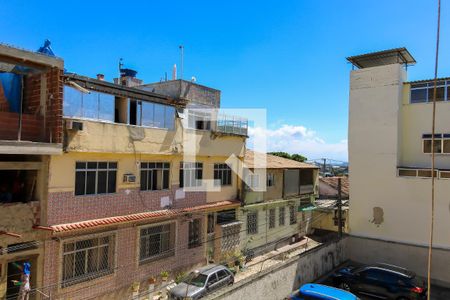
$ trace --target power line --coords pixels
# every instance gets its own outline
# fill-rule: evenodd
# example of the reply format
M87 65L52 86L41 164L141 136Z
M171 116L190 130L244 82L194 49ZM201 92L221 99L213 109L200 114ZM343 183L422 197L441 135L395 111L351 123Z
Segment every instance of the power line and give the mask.
M427 278L427 289L428 287L427 299L430 300L431 298L431 282L432 260L432 248L433 244L434 224L435 195L435 137L436 115L436 104L437 82L438 70L439 52L440 30L440 18L441 2L442 1L438 0L437 13L437 26L436 47L434 77L433 99L432 120L432 131L431 150L432 154L431 158L432 162L431 175L431 218L430 231L429 244L428 255Z

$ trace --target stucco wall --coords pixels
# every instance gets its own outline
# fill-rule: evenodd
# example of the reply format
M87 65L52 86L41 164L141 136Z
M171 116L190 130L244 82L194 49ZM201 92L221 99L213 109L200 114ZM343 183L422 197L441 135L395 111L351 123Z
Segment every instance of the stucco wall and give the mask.
M428 117L430 106L426 104L405 104L405 88L403 84L406 74L401 65L390 65L351 71L349 130L350 194L350 233L355 236L367 237L419 245L427 245L429 240L431 184L430 179L397 177L397 164L425 164L429 156L418 153L421 144L418 140L422 133L429 133L431 121ZM435 230L434 241L436 247L450 249L450 238L447 231L450 226L450 213L448 196L450 188L447 180L436 180ZM443 108L440 113L439 130L445 130L445 116L448 103L440 103L438 109ZM446 166L445 158L438 156L438 163Z
M232 153L239 157L244 156L245 141L246 137L236 136L212 136L210 131L183 129L180 120L176 119L175 126L175 130L142 127L123 124L115 124L107 122L101 122L86 120L76 120L83 123L83 130L79 131L69 130L67 136L67 151L86 152L121 153L173 154L174 155L184 152L188 144L195 146L195 154L201 156L230 156Z

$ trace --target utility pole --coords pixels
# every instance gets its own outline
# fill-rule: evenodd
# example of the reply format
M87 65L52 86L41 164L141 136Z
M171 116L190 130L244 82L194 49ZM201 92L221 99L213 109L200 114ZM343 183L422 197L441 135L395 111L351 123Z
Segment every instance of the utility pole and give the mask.
M341 182L341 177L338 177L338 198L337 202L338 210L338 234L340 240L342 237L342 197L341 193L342 189Z
M180 67L181 65L180 72L180 79L183 79L184 63L184 46L182 45L179 46L180 52L180 56L181 62Z
M326 158L323 158L323 173L327 172L326 171Z

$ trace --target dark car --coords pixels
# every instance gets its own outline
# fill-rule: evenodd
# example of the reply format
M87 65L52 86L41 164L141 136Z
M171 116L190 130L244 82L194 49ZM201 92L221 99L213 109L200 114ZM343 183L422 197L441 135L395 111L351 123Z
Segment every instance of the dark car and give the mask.
M198 299L222 287L230 285L234 283L234 277L231 271L227 268L221 265L208 265L190 274L190 276L184 281L177 285L169 291L169 299L178 300L186 300L184 299L194 300Z
M397 266L386 264L375 264L358 267L346 267L339 270L332 276L334 284L339 288L359 294L367 295L381 299L397 299L395 300L425 299L428 294L422 283L417 280L415 273L403 268Z

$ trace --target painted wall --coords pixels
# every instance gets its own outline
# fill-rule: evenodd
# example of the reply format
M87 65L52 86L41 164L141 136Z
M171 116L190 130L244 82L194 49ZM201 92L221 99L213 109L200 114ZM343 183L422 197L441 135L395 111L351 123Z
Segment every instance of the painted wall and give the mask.
M430 156L418 152L421 147L420 134L430 132L430 126L426 120L430 113L430 104L405 104L407 87L402 86L407 74L401 65L389 65L352 71L350 81L349 151L350 173L350 233L355 236L366 237L418 245L426 245L429 241L431 180L427 179L398 177L396 168L399 164L408 166L425 165ZM436 180L435 230L434 241L435 247L450 250L450 238L447 231L450 226L450 213L448 195L450 191L450 186L446 180ZM448 103L440 103L438 108L440 120L438 126L439 130L447 130L444 121ZM438 157L438 164L444 166L448 165L444 157Z
M298 212L299 201L298 199L294 201L283 201L275 203L246 206L239 211L239 220L241 220L243 224L241 234L241 249L255 249L261 247L261 251L264 252L286 244L293 235L297 235L301 236L306 234L307 230L307 215ZM258 215L258 232L255 234L248 234L247 231L248 226L247 221L247 213L253 211L257 211ZM295 204L295 210L297 217L297 223L290 226L289 202ZM275 228L269 228L269 211L271 208L275 208ZM279 207L285 207L285 220L284 225L279 225Z
M330 210L316 210L312 212L312 217L314 221L312 223L312 227L314 228L332 231L338 232L338 226L334 224L336 223L334 221L335 216L335 212ZM349 229L348 210L343 210L342 215L342 216L345 221L343 229L343 232L348 233Z
M83 122L83 130L79 131L69 130L67 137L67 150L75 152L127 153L166 154L170 154L175 155L186 151L184 147L191 145L196 148L192 153L201 156L230 156L232 153L239 157L244 156L245 146L245 137L237 136L212 136L211 132L209 131L183 129L180 121L177 117L176 122L175 130L142 127L130 125L86 120L77 120Z

